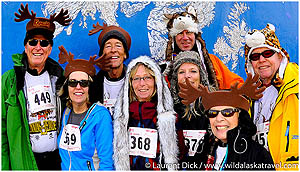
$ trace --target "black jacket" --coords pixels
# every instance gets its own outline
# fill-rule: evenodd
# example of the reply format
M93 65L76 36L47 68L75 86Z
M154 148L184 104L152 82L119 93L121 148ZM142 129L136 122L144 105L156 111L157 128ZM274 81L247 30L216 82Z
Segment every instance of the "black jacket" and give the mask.
M100 70L97 74L93 79L94 79L94 83L95 84L91 85L91 89L94 89L94 96L91 98L96 100L91 100L91 102L95 102L100 101L103 105L103 93L104 85L103 87L104 81L104 76L110 80L111 81L118 81L124 78L125 77L126 67L124 63L123 68L123 70L121 75L122 76L116 79L112 78L109 78L109 77L108 73L102 70Z
M256 127L251 120L247 112L242 110L239 117L239 125L235 128L227 132L227 141L228 151L227 158L226 162L224 166L224 170L275 170L274 163L270 154L263 146L253 140L252 137L256 132ZM205 169L204 163L206 165L208 155L210 154L213 156L215 156L216 149L220 141L216 142L214 138L215 138L209 130L204 138L203 142L198 148L198 153L195 155L198 159L200 164L202 163L201 169Z

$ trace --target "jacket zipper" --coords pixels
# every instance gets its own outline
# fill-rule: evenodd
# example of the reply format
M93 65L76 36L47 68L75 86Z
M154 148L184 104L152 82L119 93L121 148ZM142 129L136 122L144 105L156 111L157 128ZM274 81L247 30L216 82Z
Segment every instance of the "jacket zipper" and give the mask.
M87 166L89 171L92 171L91 164L91 162L89 161L87 161Z
M287 138L286 152L288 152L289 146L289 131L290 125L290 121L287 121L287 126L286 130L285 135Z

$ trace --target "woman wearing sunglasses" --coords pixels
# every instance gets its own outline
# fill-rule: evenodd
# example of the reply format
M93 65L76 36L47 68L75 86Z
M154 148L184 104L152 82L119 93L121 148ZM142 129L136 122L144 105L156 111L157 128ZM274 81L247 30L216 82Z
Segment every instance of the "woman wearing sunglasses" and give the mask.
M299 100L298 96L299 92L299 70L297 64L289 62L289 55L284 48L281 47L279 40L275 34L275 28L272 24L268 24L263 30L254 30L246 35L245 53L246 61L246 72L253 74L255 73L259 75L260 79L267 88L263 93L264 96L258 100L252 100L251 105L251 119L257 127L257 132L253 139L265 147L270 152L275 163L287 164L288 165L276 168L276 170L285 170L288 168L291 170L298 170L298 166L292 164L298 164L299 151L298 147L299 143Z
M187 90L202 97L202 103L205 109L205 113L208 118L210 123L210 127L204 137L204 141L198 147L197 153L195 155L202 164L205 164L201 167L206 170L263 170L273 170L275 169L271 155L263 146L252 140L252 136L256 134L256 127L251 120L248 111L250 105L248 101L244 96L245 95L252 98L259 98L263 95L261 93L265 88L257 89L261 82L258 82L258 74L253 79L251 74L249 74L247 79L243 85L239 88L237 88L237 83L229 90L222 90L213 92L209 92L207 88L202 85L198 88L192 86L187 79L187 84L179 84L182 87L180 95L185 99Z
M112 161L113 149L113 144L112 146L113 137L112 120L109 111L104 107L93 102L94 89L91 88L96 71L94 65L97 61L94 60L95 56L91 57L89 61L81 59L73 60L73 54L69 53L69 55L62 45L60 48L59 61L61 63L68 62L64 72L65 81L59 93L61 99L67 101L66 106L67 106L62 116L62 123L60 132L58 139L59 152L62 160L61 166L63 170L93 170L97 169L102 170L114 170L113 159Z
M177 133L176 124L176 114L173 108L173 103L171 95L166 82L160 71L158 64L153 60L146 56L141 56L131 61L128 66L125 77L124 85L120 92L115 106L114 121L114 158L116 170L160 170L164 169L173 170L178 169L177 160L179 153L178 143L184 146L182 131Z
M184 83L187 78L196 88L200 84L208 86L211 91L215 90L215 88L209 84L208 77L205 70L202 65L199 54L193 51L185 51L179 53L171 66L170 64L166 71L171 71L168 76L170 83L170 90L173 98L174 104L174 109L178 115L182 126L185 142L185 144L188 150L188 155L183 159L182 166L189 170L200 170L194 166L189 166L185 164L192 164L196 163L200 167L199 161L193 157L197 149L199 143L206 132L209 122L204 113L204 108L202 105L201 98L198 98L193 102L188 105L181 104L181 99L178 95L179 89L179 83ZM217 85L217 83L214 84Z

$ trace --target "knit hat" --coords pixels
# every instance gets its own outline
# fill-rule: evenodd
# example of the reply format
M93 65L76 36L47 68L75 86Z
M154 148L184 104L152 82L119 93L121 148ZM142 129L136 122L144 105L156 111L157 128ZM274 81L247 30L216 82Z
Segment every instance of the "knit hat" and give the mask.
M88 35L92 35L102 30L98 38L98 43L100 48L99 52L99 56L101 56L103 54L103 50L105 42L110 39L113 38L115 38L121 41L123 44L127 58L129 57L129 52L131 44L131 38L128 32L123 29L123 28L116 26L107 26L107 24L103 23L103 27L102 25L101 27L97 21L97 25L95 25L93 24L94 29L90 30Z
M53 41L52 40L54 36L55 26L54 21L55 21L64 26L68 26L70 23L71 19L70 19L68 14L68 10L64 11L65 10L61 9L60 13L56 15L56 13L55 13L48 18L36 17L36 12L35 14L32 10L30 14L27 3L25 6L22 3L21 6L19 10L18 10L20 14L16 13L15 12L15 16L18 18L13 19L17 22L20 22L26 20L26 19L30 19L26 26L26 35L24 41L24 45L27 43L28 39L32 38L35 35L42 35L47 39L50 41L51 45L53 45Z
M277 77L283 78L284 71L287 64L290 58L289 55L284 48L282 48L276 35L275 34L275 26L269 23L265 26L267 27L261 30L257 30L255 29L247 34L245 38L246 39L246 43L244 47L245 53L245 64L246 72L251 74L254 75L254 70L249 57L254 49L259 48L265 47L273 50L282 55L282 60L280 65L279 72Z
M74 59L73 60L74 56L70 51L69 53L69 55L64 47L65 46L60 46L59 49L60 50L59 57L59 61L57 61L61 64L68 62L68 63L65 68L64 76L67 78L69 75L70 74L75 71L81 71L86 73L90 76L92 77L96 74L96 70L94 66L98 61L100 59L96 60L93 60L98 56L96 55L92 57L91 55L89 61L82 59Z
M191 63L197 65L199 69L200 78L200 83L204 85L205 86L209 86L208 76L205 74L204 70L200 61L199 54L193 51L185 51L179 53L174 61L173 66L169 66L173 69L170 69L171 72L168 74L168 78L170 81L171 88L170 89L174 102L175 103L179 103L180 101L178 95L179 88L178 85L178 70L182 64L187 63Z

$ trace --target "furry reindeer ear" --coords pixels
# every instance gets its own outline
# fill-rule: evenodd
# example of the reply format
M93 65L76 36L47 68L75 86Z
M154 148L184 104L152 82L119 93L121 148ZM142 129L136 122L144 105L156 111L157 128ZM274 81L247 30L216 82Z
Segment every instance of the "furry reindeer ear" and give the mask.
M188 6L186 10L187 12L195 16L196 18L197 14L196 16L196 11L193 6Z
M163 14L164 17L163 18L164 23L167 24L168 24L168 23L174 16L174 14Z

